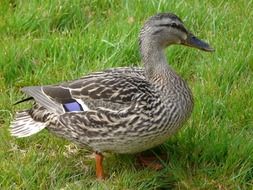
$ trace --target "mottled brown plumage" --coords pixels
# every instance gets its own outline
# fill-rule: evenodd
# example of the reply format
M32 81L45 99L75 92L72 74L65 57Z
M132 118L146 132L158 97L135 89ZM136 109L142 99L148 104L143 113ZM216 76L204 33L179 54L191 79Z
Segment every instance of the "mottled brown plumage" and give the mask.
M171 135L178 130L189 117L193 108L193 100L191 92L185 81L180 77L176 73L167 63L163 50L168 46L172 44L181 44L198 48L207 51L213 51L213 49L206 43L198 39L187 30L180 19L176 15L169 13L163 13L151 17L144 25L140 33L140 48L144 69L140 68L117 68L91 74L76 80L57 85L25 87L21 91L34 98L36 105L30 110L17 113L16 118L11 127L11 132L13 136L22 137L34 134L45 128L57 135L68 139L77 144L90 148L96 152L100 153L104 152L129 153L139 152L153 147L162 143Z

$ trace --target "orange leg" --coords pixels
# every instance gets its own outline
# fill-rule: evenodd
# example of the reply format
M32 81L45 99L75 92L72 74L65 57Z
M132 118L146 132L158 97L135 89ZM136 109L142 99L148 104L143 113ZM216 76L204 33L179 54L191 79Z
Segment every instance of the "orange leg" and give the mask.
M97 153L96 151L96 157L95 155L96 163L96 175L97 179L102 180L100 179L104 179L103 164L102 166L103 159L103 155L101 153Z

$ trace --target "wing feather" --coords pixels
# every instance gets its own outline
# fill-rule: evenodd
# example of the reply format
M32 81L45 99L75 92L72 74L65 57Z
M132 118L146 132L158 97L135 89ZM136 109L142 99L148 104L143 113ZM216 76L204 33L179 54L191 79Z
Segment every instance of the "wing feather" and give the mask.
M75 101L84 105L91 109L95 109L99 107L115 110L130 106L131 104L135 103L138 98L144 98L143 100L145 101L147 95L153 96L151 84L146 81L144 75L143 70L139 68L119 68L117 69L110 69L103 72L99 72L90 74L79 79L57 85L39 86L26 87L21 90L26 93L26 94L33 97L35 101L50 111L55 113L62 114L65 112L62 105L68 103Z
M22 91L28 95L34 98L36 102L43 106L50 111L55 113L62 114L63 112L64 111L62 106L56 101L49 96L44 93L43 88L45 87L41 86L29 86L31 87L26 87L22 88Z

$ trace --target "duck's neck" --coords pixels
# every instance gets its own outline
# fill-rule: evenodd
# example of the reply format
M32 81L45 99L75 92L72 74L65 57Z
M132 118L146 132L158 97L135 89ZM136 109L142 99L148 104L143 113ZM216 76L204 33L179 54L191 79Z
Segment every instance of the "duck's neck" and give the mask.
M193 107L193 99L191 91L188 86L186 82L179 76L174 71L167 62L164 53L164 49L159 46L156 46L155 43L146 43L141 42L141 50L142 60L144 64L145 77L150 83L156 85L159 90L160 88L164 96L161 97L164 103L168 102L175 101L179 102L178 107L180 107L182 111L182 116L185 120L189 115L192 111ZM173 99L167 98L172 96L173 96Z
M178 77L176 74L168 64L166 58L164 54L164 49L158 45L151 41L144 41L146 40L142 41L140 45L142 60L144 64L145 75L148 81L160 85L165 85L172 82Z

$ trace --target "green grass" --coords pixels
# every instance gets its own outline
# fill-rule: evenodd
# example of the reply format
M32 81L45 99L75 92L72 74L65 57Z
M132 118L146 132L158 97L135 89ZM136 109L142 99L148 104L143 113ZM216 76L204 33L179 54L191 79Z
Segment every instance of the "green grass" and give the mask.
M114 0L102 1L98 0L88 1L79 0L67 1L30 1L2 0L0 4L0 165L0 189L141 189L253 189L253 47L252 43L253 35L253 0L226 1L222 0L201 1L197 0L126 1ZM125 155L107 154L104 165L109 178L102 182L95 181L94 162L87 150L76 148L71 143L50 134L46 131L25 139L16 139L9 136L8 127L16 111L29 106L25 104L16 106L11 105L23 96L19 91L22 86L50 84L77 78L90 72L121 66L141 65L137 38L139 30L144 20L158 12L173 12L180 16L190 30L199 37L208 41L216 49L215 53L211 54L184 47L174 46L168 49L167 56L172 66L190 85L195 98L195 106L194 111L189 121L181 131L167 141L160 149L169 154L169 160L164 163L164 169L160 171L154 171L147 169L136 169L135 164L135 159L133 155Z

